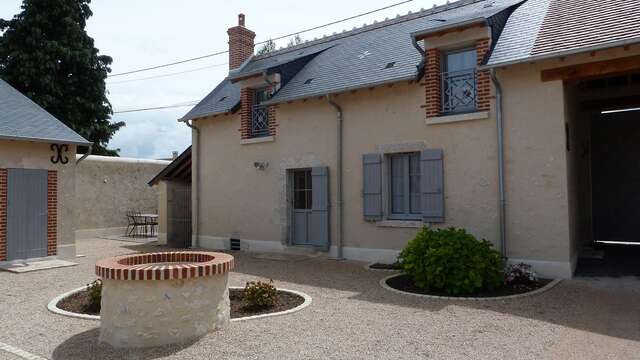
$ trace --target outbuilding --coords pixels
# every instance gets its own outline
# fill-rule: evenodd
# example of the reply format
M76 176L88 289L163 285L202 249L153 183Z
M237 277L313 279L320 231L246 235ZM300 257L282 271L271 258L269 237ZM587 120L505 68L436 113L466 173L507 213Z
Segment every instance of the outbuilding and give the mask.
M74 222L75 176L77 162L76 157L77 146L89 146L90 142L85 139L0 78L0 262L15 261L50 257L69 258L75 257L75 226Z

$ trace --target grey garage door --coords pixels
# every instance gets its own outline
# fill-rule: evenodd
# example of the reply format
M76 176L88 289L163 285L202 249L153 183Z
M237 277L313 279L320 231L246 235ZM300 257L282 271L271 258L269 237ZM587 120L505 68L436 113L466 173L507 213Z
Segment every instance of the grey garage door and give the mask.
M9 169L7 181L7 250L8 260L23 259L47 256L47 171L36 169Z
M191 184L171 181L167 183L167 242L170 247L177 248L187 248L191 246L192 231L191 208Z

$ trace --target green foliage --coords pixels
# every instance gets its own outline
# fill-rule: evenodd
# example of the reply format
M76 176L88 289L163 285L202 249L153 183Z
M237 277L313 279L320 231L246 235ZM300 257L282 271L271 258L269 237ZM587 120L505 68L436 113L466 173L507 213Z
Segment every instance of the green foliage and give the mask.
M298 34L297 33L294 37L290 38L288 43L287 46L288 47L289 47L301 44L304 42L300 35Z
M243 299L248 307L259 308L269 308L275 306L278 301L278 295L277 290L273 284L273 279L269 283L263 282L247 282L244 291L244 295Z
M276 49L276 45L274 41L270 39L266 41L257 52L257 55L260 55L268 53L273 51Z
M91 309L97 310L99 311L101 304L101 296L103 284L101 279L98 279L87 285L87 287L89 298L89 302L88 307Z
M93 15L89 6L90 0L23 0L22 11L10 20L0 19L0 77L27 96L61 121L87 139L94 143L94 154L117 156L118 150L107 150L108 142L119 128L124 126L124 122L110 123L112 108L106 96L105 78L110 71L111 57L99 54L99 50L94 47L94 40L85 32L86 20Z
M469 294L482 289L493 289L503 284L502 260L500 253L493 249L491 244L485 240L480 241L462 229L433 229L425 227L409 242L399 256L399 261L407 274L412 277L416 286L428 290L434 289L444 291L450 294Z

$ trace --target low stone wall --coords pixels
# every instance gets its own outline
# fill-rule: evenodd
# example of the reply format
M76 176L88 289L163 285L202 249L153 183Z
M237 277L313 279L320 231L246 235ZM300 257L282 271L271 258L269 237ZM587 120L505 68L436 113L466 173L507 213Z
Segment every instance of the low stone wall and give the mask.
M157 211L160 187L149 187L148 182L171 162L170 161L98 156L91 155L84 160L76 167L76 196L75 203L76 225L76 239L124 233L127 224L126 215L127 210Z

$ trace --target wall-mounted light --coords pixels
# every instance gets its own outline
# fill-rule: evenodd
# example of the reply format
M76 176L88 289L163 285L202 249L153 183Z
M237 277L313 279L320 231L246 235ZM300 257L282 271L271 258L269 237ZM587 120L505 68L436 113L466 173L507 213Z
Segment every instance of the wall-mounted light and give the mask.
M255 169L264 171L268 166L269 165L268 162L264 161L257 161L253 163Z

